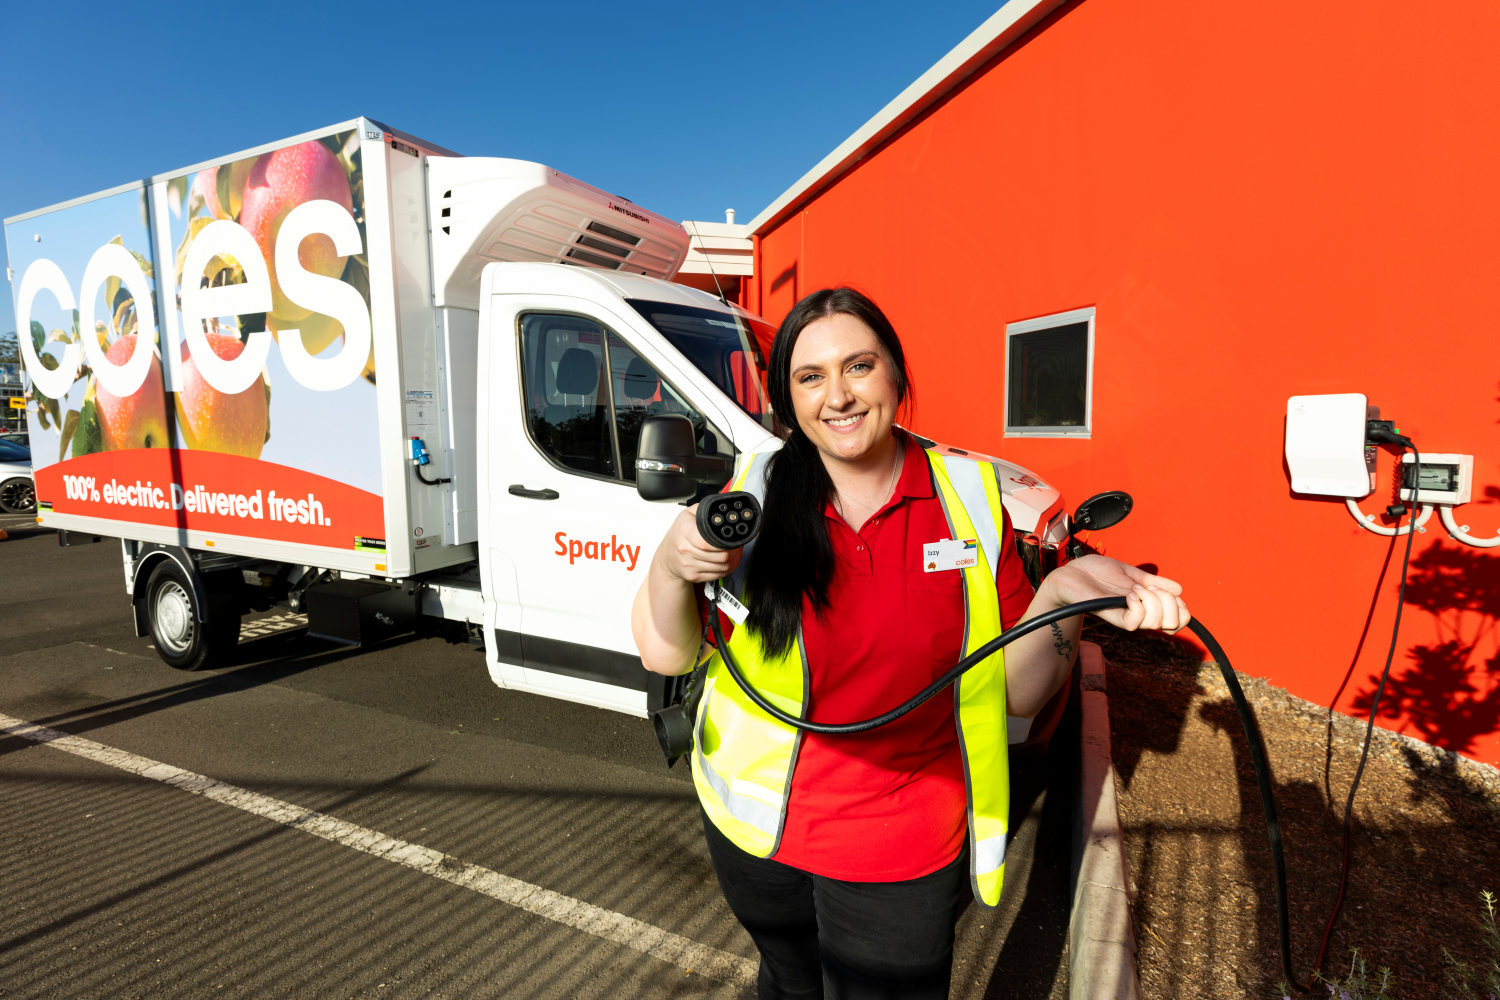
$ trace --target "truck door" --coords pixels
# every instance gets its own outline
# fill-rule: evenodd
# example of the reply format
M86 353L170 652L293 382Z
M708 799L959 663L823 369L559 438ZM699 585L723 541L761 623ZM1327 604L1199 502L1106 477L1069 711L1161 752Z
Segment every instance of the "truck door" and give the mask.
M497 562L515 566L515 599L520 611L518 632L496 629L496 669L508 686L644 715L646 678L630 630L630 607L660 539L681 507L641 500L634 487L636 448L641 423L653 413L682 413L695 423L701 453L734 454L721 417L680 392L658 347L582 300L580 310L562 309L551 296L550 307L497 310L492 328L491 365L514 364L514 378L494 378L492 386L512 386L512 401L491 400L488 532L482 533ZM513 329L514 345L507 351L502 330Z

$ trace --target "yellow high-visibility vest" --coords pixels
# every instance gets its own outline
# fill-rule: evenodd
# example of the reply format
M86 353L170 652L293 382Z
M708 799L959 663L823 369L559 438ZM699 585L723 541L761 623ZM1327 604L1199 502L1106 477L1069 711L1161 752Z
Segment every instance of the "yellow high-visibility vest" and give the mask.
M732 842L751 855L768 858L779 848L802 732L767 715L746 696L715 652L707 664L704 692L695 721L695 745L691 757L694 782L707 815ZM997 906L1002 888L1009 805L1007 722L1003 649L968 671L954 685L955 713L967 788L971 880L976 898L983 907ZM926 453L952 539L977 539L980 552L976 566L962 570L965 605L964 656L973 652L1003 631L996 582L1002 549L1003 512L994 465L932 448ZM743 675L767 700L789 714L805 718L810 675L800 629L795 645L777 659L766 658L757 636L746 626L736 628L727 642ZM750 454L730 489L749 491L763 500L766 455ZM739 570L725 584L743 598L745 571L754 552L748 548Z

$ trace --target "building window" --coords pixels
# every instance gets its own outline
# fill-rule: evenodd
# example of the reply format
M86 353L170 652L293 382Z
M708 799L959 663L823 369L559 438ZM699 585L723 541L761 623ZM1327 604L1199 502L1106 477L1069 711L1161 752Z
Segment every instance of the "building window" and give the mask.
M1090 307L1007 325L1006 436L1089 437L1091 430L1092 359L1095 310Z

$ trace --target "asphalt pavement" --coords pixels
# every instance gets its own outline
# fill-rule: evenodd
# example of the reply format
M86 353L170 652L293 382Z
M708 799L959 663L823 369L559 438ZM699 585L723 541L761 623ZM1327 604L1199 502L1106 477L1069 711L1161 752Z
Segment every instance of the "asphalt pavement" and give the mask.
M476 648L443 635L405 636L360 653L311 638L275 611L247 624L236 661L218 669L188 674L168 668L132 630L117 540L63 548L28 518L0 518L0 550L0 716L49 729L0 739L0 998L255 997L750 997L757 954L718 894L687 769L665 768L646 720L497 688ZM1015 838L1008 855L1006 897L996 912L970 907L959 924L953 997L1063 997L1069 866L1069 796L1045 791L1072 771L1056 751L1052 761L1014 761Z

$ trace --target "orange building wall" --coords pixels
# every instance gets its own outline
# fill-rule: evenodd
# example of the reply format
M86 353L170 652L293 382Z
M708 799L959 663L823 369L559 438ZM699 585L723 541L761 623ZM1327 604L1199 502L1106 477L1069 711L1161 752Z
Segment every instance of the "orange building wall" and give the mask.
M1475 501L1456 512L1481 537L1500 531L1500 350L1495 303L1500 277L1500 6L1478 0L1416 6L1385 1L1232 5L1183 0L1086 0L1071 5L760 241L758 304L774 322L809 290L845 281L872 293L904 336L917 383L916 429L943 441L1013 459L1059 485L1071 504L1107 487L1131 491L1137 507L1125 524L1095 537L1108 553L1181 580L1191 606L1216 632L1238 666L1317 703L1356 713L1374 687L1388 643L1401 552L1395 549L1362 649L1359 642L1392 541L1358 529L1340 501L1292 496L1281 456L1288 395L1362 391L1426 450L1475 454ZM1452 543L1434 518L1415 544L1402 635L1392 674L1399 715L1382 724L1491 763L1500 763L1500 553ZM1003 416L1005 323L1088 305L1097 306L1092 440L1005 438ZM1390 455L1384 456L1380 491L1362 504L1371 513L1390 503Z

